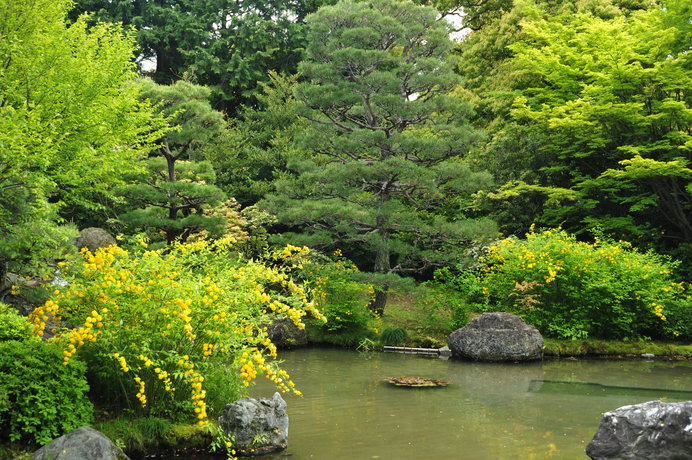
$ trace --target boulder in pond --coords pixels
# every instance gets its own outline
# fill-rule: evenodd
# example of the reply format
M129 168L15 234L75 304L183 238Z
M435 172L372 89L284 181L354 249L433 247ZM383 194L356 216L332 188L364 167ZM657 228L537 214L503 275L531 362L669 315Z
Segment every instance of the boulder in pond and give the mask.
M271 324L267 326L267 334L274 345L281 349L290 348L298 346L303 346L307 344L307 335L305 329L300 329L289 318L276 318Z
M100 432L90 427L83 426L74 430L67 434L55 439L48 444L42 447L31 456L31 460L129 460L129 457L108 438Z
M528 361L537 360L542 358L544 342L541 334L535 327L528 325L518 316L507 313L485 313L470 322L466 326L455 331L448 336L448 345L454 357L482 361Z
M85 247L88 248L90 252L95 253L97 249L114 245L116 242L115 238L105 230L97 227L90 227L81 230L79 236L75 241L76 246L81 249Z
M288 443L288 427L289 421L286 412L286 403L277 391L272 398L245 398L227 405L223 410L219 418L219 426L226 433L235 437L234 449L241 455L260 455L280 450L286 448Z
M677 460L692 459L692 401L669 403L658 401L652 401L644 403L620 407L614 411L605 413L596 434L586 448L586 454L594 460L622 460L626 459L669 460Z

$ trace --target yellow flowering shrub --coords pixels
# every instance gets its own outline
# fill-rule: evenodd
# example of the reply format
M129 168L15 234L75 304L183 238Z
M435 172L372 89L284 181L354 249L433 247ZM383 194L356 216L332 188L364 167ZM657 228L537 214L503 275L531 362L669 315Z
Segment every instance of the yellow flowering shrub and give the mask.
M559 229L536 232L532 229L525 239L507 238L494 244L483 259L482 280L482 291L493 309L518 313L548 336L563 338L639 338L643 337L683 339L690 336L690 319L692 315L692 303L685 283L676 281L672 276L677 263L653 253L641 253L625 242L604 241L597 238L594 243L585 243Z
M68 364L76 354L87 363L93 392L105 402L128 408L144 415L159 415L179 419L181 414L194 415L202 426L206 425L210 414L245 393L245 389L260 374L275 383L279 390L299 394L290 378L276 363L276 350L262 326L270 314L289 317L298 327L304 327L303 319L308 312L320 318L320 313L308 297L304 287L296 283L282 270L242 259L229 248L231 240L211 242L200 240L175 245L165 250L150 251L142 240L140 249L129 251L115 245L93 253L83 251L83 262L67 269L69 286L56 289L52 298L34 311L30 318L36 335L43 335L49 319L56 321L64 319L76 327L56 329L51 343L62 350L63 363Z

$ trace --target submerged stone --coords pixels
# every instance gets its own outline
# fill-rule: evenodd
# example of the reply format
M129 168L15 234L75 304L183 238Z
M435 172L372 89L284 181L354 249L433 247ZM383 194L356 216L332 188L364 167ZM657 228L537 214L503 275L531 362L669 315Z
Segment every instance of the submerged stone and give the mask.
M507 313L485 313L476 318L464 327L453 332L448 338L448 344L454 357L484 361L529 361L542 359L544 341L542 336L536 328L527 324L518 316Z

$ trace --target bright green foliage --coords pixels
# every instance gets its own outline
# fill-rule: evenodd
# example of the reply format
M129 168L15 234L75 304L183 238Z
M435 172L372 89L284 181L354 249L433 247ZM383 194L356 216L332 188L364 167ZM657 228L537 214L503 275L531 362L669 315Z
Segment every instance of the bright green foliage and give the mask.
M687 286L671 277L676 264L656 254L637 252L628 243L597 240L594 244L579 242L572 236L561 230L546 230L539 233L530 232L525 239L507 238L493 245L483 260L486 265L482 275L483 290L494 310L518 313L549 337L582 339L589 337L619 339L631 339L643 337L689 339L692 300L686 292Z
M222 191L214 185L215 173L211 164L205 161L189 161L220 133L224 123L222 114L212 109L208 100L209 92L207 88L181 81L169 86L159 85L147 80L142 90L142 96L155 104L170 121L172 129L159 143L153 157L148 159L146 172L129 178L132 183L119 189L118 193L128 199L129 206L141 208L121 215L121 219L131 227L156 232L163 231L169 244L179 238L185 240L191 233L207 230L216 234L222 233L225 222L221 217L209 215L210 209L220 204L226 198Z
M87 396L88 387L85 377L85 365L75 360L66 366L62 365L62 353L56 348L46 344L42 340L31 339L24 341L0 341L0 441L17 441L42 445L80 426L89 424L93 418L93 407Z
M508 182L498 193L486 195L500 203L498 213L507 230L516 231L534 221L580 231L585 227L600 227L608 234L687 259L692 237L689 159L692 145L689 129L692 116L690 109L689 39L692 34L687 3L671 0L634 12L626 8L641 8L637 3L618 9L606 1L585 4L572 11L522 3L514 13L500 21L511 21L514 38L497 52L505 55L494 67L495 76L491 82L477 83L487 96L485 108L493 138L482 158L494 159L499 176ZM479 48L467 53L483 56Z
M212 243L202 240L170 246L166 252L141 249L128 252L116 246L84 254L84 261L68 271L69 286L58 290L55 296L33 312L30 318L38 335L43 335L48 318L64 318L77 328L57 330L52 345L61 352L60 361L69 364L77 354L88 363L92 392L97 399L142 414L178 419L196 417L202 426L206 426L209 415L217 413L231 399L243 396L246 387L259 375L263 374L285 392L296 391L286 375L271 358L276 356L276 350L261 325L267 324L269 315L274 313L288 317L302 328L302 318L308 310L319 316L302 286L295 284L285 273L254 262L246 262L229 250L230 237Z
M88 27L85 18L68 25L64 19L70 3L66 1L39 0L29 3L12 0L0 0L0 192L0 259L10 260L25 259L13 269L33 270L32 260L42 259L68 239L66 230L58 229L56 223L60 222L57 212L70 213L99 210L103 200L126 172L132 170L132 161L143 154L160 134L161 125L146 105L137 99L138 86L134 80L133 64L129 61L134 49L134 42L120 27L103 24Z
M267 81L267 73L271 70L294 73L300 57L300 50L304 45L304 16L321 6L322 1L308 0L289 1L281 0L256 0L239 2L228 0L115 0L77 0L77 12L95 12L99 18L136 27L138 40L142 49L142 58L156 61L156 70L151 74L158 83L170 84L184 76L198 83L211 87L216 108L230 114L235 114L243 103L254 103L254 94L259 91L258 83Z
M477 272L463 269L455 270L450 267L444 267L435 271L434 279L425 283L427 290L427 301L432 304L433 309L447 308L452 312L449 327L450 331L463 327L470 321L471 315L490 310L488 299L483 290L483 282L478 276Z
M368 269L381 274L410 272L445 263L459 254L458 247L492 233L494 225L486 220L469 218L466 197L489 181L488 175L472 171L460 158L480 136L465 122L470 110L467 105L451 95L458 81L446 59L452 45L445 24L435 20L437 12L408 2L378 0L371 2L343 1L332 7L324 7L308 18L310 33L306 56L299 69L305 80L296 90L297 98L308 106L304 113L313 127L304 137L306 146L315 153L311 158L297 158L288 164L298 176L277 183L277 192L262 204L277 214L280 222L300 229L303 235L289 234L286 238L318 246L357 247L368 259ZM381 295L378 304L382 305L386 297Z
M32 335L26 318L20 315L15 308L0 303L0 342L4 341L13 340L19 341L27 339Z

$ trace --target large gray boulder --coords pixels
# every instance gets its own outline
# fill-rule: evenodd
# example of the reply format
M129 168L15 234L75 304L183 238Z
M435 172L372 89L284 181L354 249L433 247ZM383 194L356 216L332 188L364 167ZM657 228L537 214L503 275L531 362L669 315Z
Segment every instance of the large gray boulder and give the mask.
M76 240L75 243L78 248L88 248L90 252L95 253L97 249L114 245L116 242L115 238L105 230L97 227L91 227L81 230L79 236Z
M226 433L235 437L234 449L241 455L260 455L280 450L286 448L288 443L288 427L289 421L286 412L286 403L277 391L272 398L245 398L227 405L223 410L219 419L219 426Z
M31 460L130 460L109 438L98 431L90 427L82 426L54 440L41 448L32 455Z
M621 407L613 411L605 413L600 425L593 439L586 447L586 454L594 460L685 460L692 459L692 401L669 403L658 401L651 401L645 403Z
M527 361L542 359L544 342L540 333L535 327L528 325L518 316L507 313L484 313L462 328L455 331L448 336L448 345L454 357L482 361Z
M301 329L296 326L293 321L287 318L276 318L271 324L267 326L267 333L270 339L279 349L283 349L307 345L307 335L305 329Z

